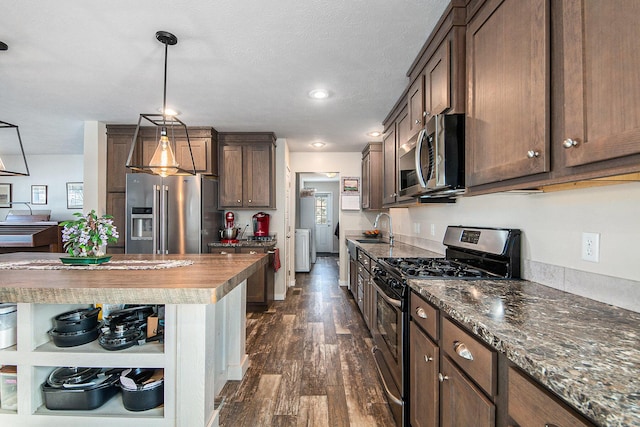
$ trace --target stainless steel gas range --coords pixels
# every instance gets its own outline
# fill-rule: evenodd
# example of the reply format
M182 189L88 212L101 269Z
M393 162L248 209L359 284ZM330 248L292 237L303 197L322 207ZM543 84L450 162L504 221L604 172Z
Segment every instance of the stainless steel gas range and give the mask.
M373 329L374 346L372 350L397 426L408 427L409 401L408 373L409 341L409 288L406 281L411 278L447 280L452 279L462 280L513 279L520 278L520 244L521 231L516 229L456 226L448 226L442 243L446 246L445 258L379 258L373 268L373 275L375 306Z

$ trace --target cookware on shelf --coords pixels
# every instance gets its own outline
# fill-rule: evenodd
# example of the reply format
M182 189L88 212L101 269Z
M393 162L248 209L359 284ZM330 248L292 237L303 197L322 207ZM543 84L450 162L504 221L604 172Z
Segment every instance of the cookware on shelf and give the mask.
M121 370L105 370L101 368L69 367L55 368L41 387L44 396L45 406L51 410L91 410L101 406L118 392L118 381Z
M163 334L158 334L147 339L145 330L135 327L128 327L122 324L115 327L115 328L103 330L98 339L99 344L104 348L111 351L122 350L137 345L141 345L147 342L163 340Z
M163 404L164 400L164 369L133 368L122 371L120 375L120 385L122 392L122 396L123 406L130 411L143 411L151 409Z
M52 338L55 345L59 347L70 347L77 346L91 342L98 338L102 324L96 324L92 329L86 330L81 330L69 332L61 332L56 329L53 329L47 332Z
M54 319L55 330L61 333L83 331L91 330L97 325L100 308L86 308L82 309L77 309L57 315Z
M154 311L152 306L146 305L144 306L137 306L111 312L105 319L105 323L111 327L120 324L130 324L135 323L139 325L143 325L146 324L146 320Z

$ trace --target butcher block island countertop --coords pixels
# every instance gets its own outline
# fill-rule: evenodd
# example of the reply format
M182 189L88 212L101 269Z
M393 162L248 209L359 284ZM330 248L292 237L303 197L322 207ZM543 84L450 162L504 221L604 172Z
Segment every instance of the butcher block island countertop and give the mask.
M227 380L242 380L250 362L245 350L246 336L246 284L249 277L268 263L268 254L114 255L110 261L98 266L64 266L60 260L65 254L35 253L0 254L0 302L17 303L17 344L0 350L0 365L17 366L17 408L13 410L0 409L0 426L25 427L60 425L71 427L100 426L217 427L220 407L216 399ZM41 386L55 368L68 366L115 368L162 368L164 376L164 403L147 411L133 412L126 410L118 393L94 410L53 410L46 407ZM131 347L113 351L102 348L97 341L73 347L56 347L48 334L56 315L98 303L129 304L164 304L164 340L160 342L142 342Z
M46 253L26 253L0 254L0 301L8 302L43 303L97 303L160 304L209 304L218 301L251 275L268 263L268 256L262 253L248 254L130 255L113 255L111 262L88 268L68 265L65 269L46 269L10 268L7 264L29 261L49 260L63 264L58 260L66 254ZM143 261L194 261L189 265L165 268L125 269L111 269L115 264L126 260Z

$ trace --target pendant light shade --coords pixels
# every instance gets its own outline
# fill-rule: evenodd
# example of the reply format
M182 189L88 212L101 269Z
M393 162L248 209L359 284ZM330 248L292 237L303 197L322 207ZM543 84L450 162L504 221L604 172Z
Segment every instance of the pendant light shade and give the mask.
M174 174L178 172L178 165L168 137L167 136L167 130L164 126L161 130L161 137L150 162L150 167L153 173L157 174L163 177Z
M24 151L18 126L0 120L0 176L28 176L30 175Z
M140 114L138 122L127 161L126 167L143 172L158 174L163 177L176 174L190 174L195 175L196 171L187 126L180 120L174 116L167 114L166 101L167 79L167 58L168 46L177 44L177 38L171 33L164 31L157 31L156 39L165 45L164 76L164 85L162 114ZM152 156L147 163L149 147L145 140L148 140L151 134L147 122L155 127L155 139L157 143ZM181 138L180 152L183 156L181 161L187 164L182 166L176 159L176 138Z

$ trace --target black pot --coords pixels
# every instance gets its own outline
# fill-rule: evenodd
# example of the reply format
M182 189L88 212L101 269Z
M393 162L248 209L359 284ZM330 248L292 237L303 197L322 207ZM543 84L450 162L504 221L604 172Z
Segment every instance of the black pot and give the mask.
M153 312L153 306L136 306L111 312L105 320L112 329L115 325L124 324L139 324L141 325L146 324L146 320Z
M43 383L41 387L44 397L45 407L51 410L90 410L95 409L101 406L118 392L118 388L117 383L119 378L119 374L110 374L108 378L96 385L90 385L84 386L78 383L72 387L56 387L52 386L47 382Z
M102 368L74 367L60 367L53 370L47 378L47 385L57 388L64 387L76 387L86 385L93 382L93 380L97 378L99 374L103 372Z
M130 411L143 411L151 409L164 404L164 378L160 378L156 380L151 379L156 372L163 376L163 370L147 369L142 369L138 368L125 371L121 375L120 386L122 390L122 400L124 408ZM127 377L133 380L136 385L135 389L126 388L122 383L122 377Z
M83 330L72 332L61 332L56 329L51 329L48 333L52 338L55 345L59 347L70 347L77 346L88 343L97 339L100 333L101 324L97 324L91 330Z
M78 309L70 311L57 315L54 319L55 329L57 332L64 333L70 332L85 331L93 329L98 324L98 316L101 308L95 308L91 309Z

